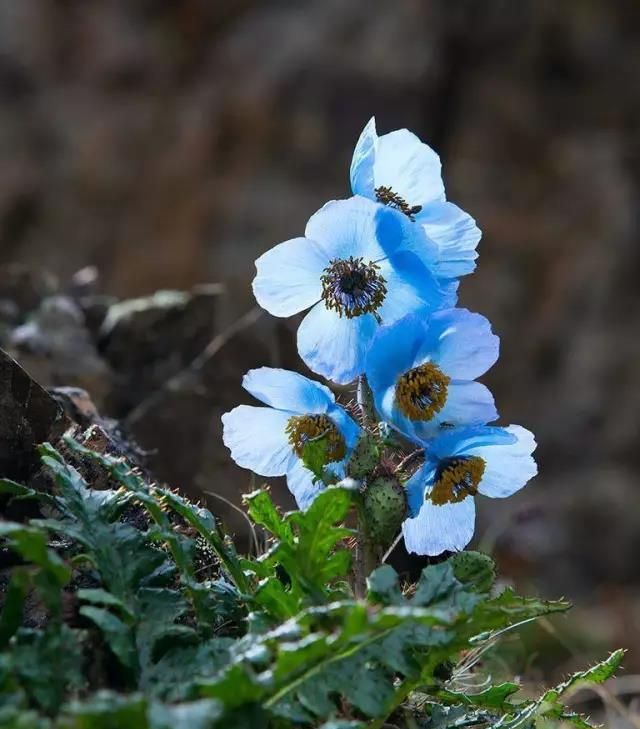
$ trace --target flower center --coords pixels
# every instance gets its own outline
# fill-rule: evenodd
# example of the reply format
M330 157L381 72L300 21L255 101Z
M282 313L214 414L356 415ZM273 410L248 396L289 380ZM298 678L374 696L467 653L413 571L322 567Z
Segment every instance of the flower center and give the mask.
M288 421L286 428L288 439L295 453L299 458L303 458L305 447L309 442L324 439L326 444L326 456L327 462L340 461L346 456L346 445L342 435L333 421L327 416L323 414L314 414L312 415L292 416Z
M485 461L479 456L459 456L444 459L438 464L434 485L431 491L426 497L435 505L443 505L449 503L459 503L469 496L477 494L479 485L485 470Z
M446 401L450 379L438 366L430 361L406 372L400 376L397 382L395 391L397 404L402 413L411 420L429 420L442 409Z
M351 257L347 259L333 259L321 275L322 297L327 308L335 310L341 317L353 318L368 313L375 313L384 301L387 291L385 279L379 274L379 266L373 262L365 263L362 258Z
M378 186L375 191L377 201L385 205L395 208L407 216L411 221L415 222L415 215L419 213L422 209L421 205L410 206L405 200L390 187L384 186Z

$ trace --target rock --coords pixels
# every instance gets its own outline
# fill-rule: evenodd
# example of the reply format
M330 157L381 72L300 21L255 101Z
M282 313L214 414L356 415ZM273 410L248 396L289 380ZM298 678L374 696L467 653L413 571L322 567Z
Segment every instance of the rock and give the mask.
M191 293L175 291L160 291L149 297L127 300L110 307L100 330L99 345L102 355L118 376L118 387L109 403L110 413L118 417L125 415L168 380L190 364L205 348L214 337L214 323L215 304L222 288L216 285L195 287Z
M39 461L35 446L45 441L56 442L70 423L58 403L11 357L0 348L0 440L0 476L26 482L39 467Z
M96 403L101 404L111 386L111 374L109 366L99 355L85 323L84 315L76 302L67 295L56 295L43 299L39 307L31 316L28 322L18 327L12 332L9 342L9 351L45 386L76 386L88 390Z

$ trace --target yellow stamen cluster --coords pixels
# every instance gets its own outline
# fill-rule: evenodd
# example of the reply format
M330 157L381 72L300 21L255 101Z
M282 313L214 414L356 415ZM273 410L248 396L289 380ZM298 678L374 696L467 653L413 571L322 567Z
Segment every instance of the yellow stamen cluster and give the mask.
M396 384L395 392L397 405L402 413L410 419L415 421L419 420L426 421L430 420L444 407L447 397L450 378L434 363L429 362L412 369L400 376Z
M351 257L347 259L335 259L325 268L321 277L322 295L326 307L336 311L340 317L354 318L367 313L375 313L382 304L387 293L386 282L379 272L379 266L373 262L365 263L363 259Z
M326 414L312 414L312 415L292 416L288 421L286 428L288 439L295 453L299 458L303 457L306 444L316 440L325 439L327 462L340 461L346 456L346 445L343 437L335 424Z
M394 208L406 215L412 222L415 222L415 215L419 213L422 209L421 205L410 206L401 196L393 191L391 187L382 186L375 188L376 199L381 203Z
M449 503L459 503L469 496L474 496L478 491L478 487L485 470L485 461L477 456L462 456L447 459L441 463L436 473L436 478L433 488L426 498L436 505L443 505Z

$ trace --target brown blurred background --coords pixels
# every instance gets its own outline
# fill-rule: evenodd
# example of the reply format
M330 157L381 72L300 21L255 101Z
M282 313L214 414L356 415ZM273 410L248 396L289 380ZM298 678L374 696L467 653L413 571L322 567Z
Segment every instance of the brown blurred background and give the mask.
M219 415L245 398L238 384L245 369L267 363L295 367L294 325L251 313L253 260L271 245L301 232L307 218L328 199L348 196L348 163L361 127L375 113L380 133L406 125L441 154L449 197L474 215L483 231L478 271L461 286L461 303L487 315L502 338L502 358L486 380L493 389L505 422L520 422L538 434L541 475L528 489L504 503L482 502L477 544L496 553L505 572L523 589L572 598L579 606L563 625L556 666L571 667L586 655L621 645L635 648L626 665L640 669L640 256L637 202L640 189L640 6L636 0L350 0L0 0L0 339L44 385L84 386L105 415L118 418L144 447L158 476L191 492L210 489L234 500L251 486L250 476L233 466L220 441ZM241 517L211 498L235 532L243 529ZM183 291L139 301L161 288Z

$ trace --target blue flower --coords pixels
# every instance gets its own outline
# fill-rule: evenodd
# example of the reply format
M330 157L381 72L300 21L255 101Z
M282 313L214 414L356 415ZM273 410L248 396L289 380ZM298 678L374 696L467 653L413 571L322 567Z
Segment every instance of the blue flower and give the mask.
M536 446L533 434L519 426L512 425L507 427L476 426L446 430L437 438L425 445L425 462L413 475L406 484L410 515L403 525L404 540L408 551L425 555L436 555L446 551L462 550L472 538L475 525L475 497L477 493L494 498L508 497L523 487L538 471L532 454Z
M257 275L253 283L253 290L259 304L273 315L286 317L312 307L298 329L298 349L301 357L313 371L340 384L351 382L364 371L365 357L374 336L381 323L388 324L419 308L438 309L455 304L455 294L445 294L426 264L430 251L435 261L437 249L420 228L399 212L361 197L329 202L308 221L304 237L289 240L274 247L256 261ZM427 251L419 258L412 250Z
M471 273L475 269L476 249L481 233L472 217L452 203L446 200L439 157L431 148L406 129L397 130L379 137L376 131L375 119L373 117L365 127L356 145L351 166L351 185L354 193L384 203L397 209L423 226L429 238L437 244L439 251L435 272L439 278L451 280L454 290L457 284L453 280L462 275Z
M333 457L329 467L342 474L345 462L358 438L361 429L354 421L335 401L334 395L328 388L297 373L282 369L264 367L250 371L243 377L243 388L269 407L259 407L242 405L223 415L223 440L237 464L263 476L287 476L288 486L301 509L306 509L324 486L319 480L314 483L313 474L305 467L301 457L304 446L309 439L324 436L327 440L327 453Z
M486 387L474 380L486 372L497 360L499 349L499 338L492 333L489 321L484 317L464 309L449 309L430 314L426 311L410 314L392 325L380 328L368 354L365 372L374 395L377 410L384 419L409 438L427 439L437 434L443 425L468 425L485 424L498 418L492 395Z

